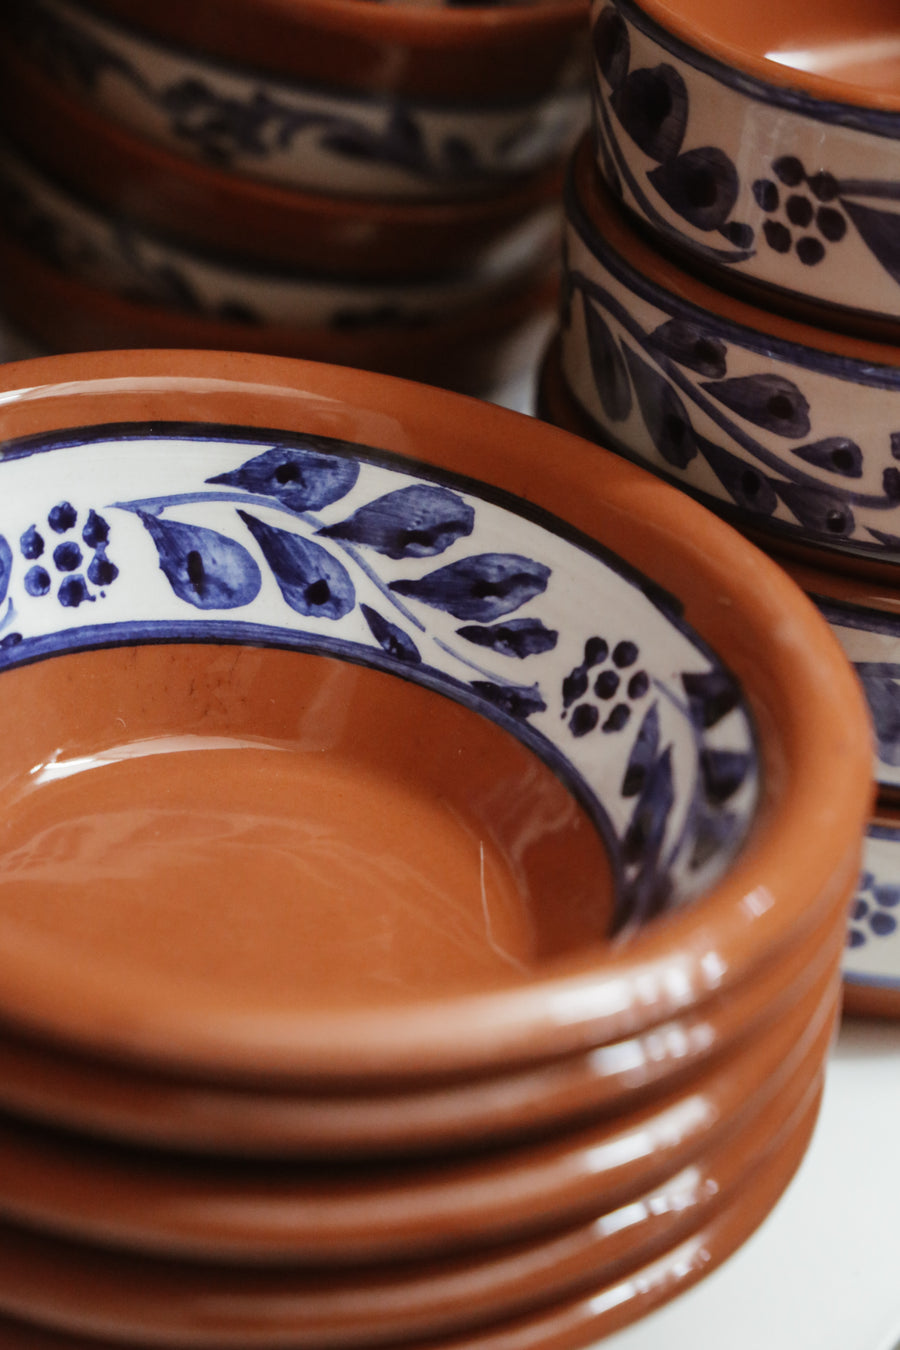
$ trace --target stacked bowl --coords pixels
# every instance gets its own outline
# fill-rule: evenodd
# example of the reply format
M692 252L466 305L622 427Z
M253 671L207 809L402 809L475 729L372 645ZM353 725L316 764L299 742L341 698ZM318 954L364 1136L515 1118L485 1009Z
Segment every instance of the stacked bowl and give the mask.
M404 1346L504 1350L584 1346L671 1297L726 1259L763 1220L799 1165L813 1127L839 1004L841 950L869 812L872 754L862 691L824 618L780 568L714 515L639 468L540 421L448 393L370 373L261 356L162 352L40 358L0 370L0 536L5 606L0 652L3 837L0 870L0 1334L5 1350Z
M549 419L610 446L699 498L777 557L820 605L861 677L877 732L877 805L845 957L848 1009L900 1014L900 779L900 653L897 618L900 601L900 335L900 101L896 80L900 27L884 6L778 0L747 8L688 0L593 0L592 17L594 118L572 160L566 198L567 232L559 330L544 363L540 410Z
M521 364L551 321L558 251L563 163L589 115L586 0L452 7L359 0L215 0L184 6L129 0L19 0L4 7L0 163L3 221L0 255L3 303L14 324L48 351L157 346L256 350L371 367L483 392Z

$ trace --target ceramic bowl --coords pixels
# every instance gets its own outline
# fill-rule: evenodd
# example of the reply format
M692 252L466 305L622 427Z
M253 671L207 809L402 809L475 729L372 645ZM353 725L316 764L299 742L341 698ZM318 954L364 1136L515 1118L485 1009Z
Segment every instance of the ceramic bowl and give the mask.
M830 916L797 950L767 964L758 977L745 979L737 990L636 1036L511 1073L387 1088L375 1094L353 1089L327 1094L320 1085L299 1086L293 1090L240 1089L202 1081L139 1072L133 1067L86 1058L4 1032L0 1039L0 1101L4 1109L31 1120L117 1142L204 1156L231 1155L266 1158L412 1157L530 1139L558 1128L636 1110L661 1091L673 1089L712 1060L738 1051L745 1041L767 1033L768 1024L785 1016L832 960L828 937L836 926L844 930L843 914Z
M499 1244L516 1244L609 1214L661 1185L759 1119L795 1083L807 1083L821 1068L834 1028L840 944L829 939L829 966L783 1018L644 1108L550 1135L526 1146L395 1164L255 1163L225 1159L205 1162L118 1148L36 1129L31 1122L6 1121L0 1133L0 1155L3 1159L2 1206L6 1219L68 1240L166 1260L170 1267L201 1264L210 1280L232 1280L235 1295L242 1271L272 1269L281 1285L300 1270L331 1268L346 1285L357 1267L372 1267L377 1281L394 1262L491 1256ZM0 1310L12 1311L11 1273L0 1279ZM301 1305L287 1314L298 1320L305 1312ZM248 1277L246 1294L254 1297L254 1281ZM213 1264L234 1268L214 1274Z
M426 9L344 0L304 0L303 4L238 0L181 6L127 0L89 6L70 0L28 0L7 7L15 41L108 117L179 153L227 167L230 171L308 190L360 196L419 199L494 191L560 159L588 119L588 34L584 0L486 9Z
M402 279L428 275L491 274L508 259L541 250L561 222L562 168L551 167L498 194L485 197L398 204L384 200L305 193L255 179L239 178L220 166L187 159L129 132L68 92L36 64L26 61L9 45L0 52L0 117L7 133L46 174L77 195L84 196L110 216L212 253L242 256L250 250L270 263L355 278Z
M594 159L611 189L655 236L724 286L747 285L776 304L809 299L822 307L826 323L865 327L873 322L889 324L896 338L900 316L897 191L900 174L900 95L897 83L898 26L892 7L880 0L848 5L838 0L772 0L750 7L698 0L593 0L591 16L594 54Z
M795 544L832 552L836 560L851 557L896 567L900 550L900 348L843 335L788 319L717 291L652 248L630 223L596 177L590 143L582 140L567 190L566 275L561 300L561 362L564 380L601 441L663 475L772 546Z
M362 372L236 354L152 352L43 359L0 368L6 618L3 632L5 857L17 880L0 906L2 1015L10 1022L88 1051L238 1080L383 1079L513 1066L618 1040L734 988L850 898L869 810L872 752L862 691L828 626L785 573L709 512L614 456L516 413Z
M432 323L407 325L397 322L393 310L375 312L360 327L248 323L236 314L208 315L189 308L148 303L93 285L63 270L0 230L0 271L5 319L36 350L47 354L149 347L251 351L334 363L353 368L370 369L476 395L486 395L530 367L549 333L558 281L541 267L531 281L499 289L491 305L479 301L471 310L442 316Z
M439 1345L454 1350L477 1346L482 1350L525 1350L525 1346L546 1350L562 1342L572 1346L589 1345L689 1288L740 1246L776 1204L805 1153L817 1113L822 1075L815 1075L800 1096L800 1101L756 1152L756 1163L743 1176L753 1184L729 1195L727 1170L721 1165L698 1168L699 1177L707 1177L713 1190L724 1189L725 1205L715 1206L696 1230L643 1263L612 1276L586 1280L582 1289L485 1327L442 1338L410 1341L421 1350ZM104 1288L102 1261L84 1270L84 1261L75 1263L87 1277L87 1288L70 1282L64 1299L48 1304L41 1279L47 1275L57 1286L66 1262L54 1264L52 1271L39 1243L26 1239L12 1246L11 1255L21 1282L15 1290L21 1316L28 1317L30 1296L37 1292L37 1314L29 1322L4 1320L1 1331L8 1350L97 1350L102 1345L131 1350L136 1341L126 1331L146 1302L149 1286L141 1280L136 1307L113 1293L112 1307L104 1310L102 1338L96 1341L88 1328L102 1320L91 1300L91 1286ZM164 1333L164 1343L171 1348L197 1346L195 1320L189 1340L176 1341ZM659 1197L670 1215L672 1200L684 1198L677 1183ZM258 1344L259 1321L237 1342L242 1348ZM603 1224L597 1224L587 1243L598 1241ZM52 1329L69 1319L69 1331ZM685 1178L690 1196L692 1179Z

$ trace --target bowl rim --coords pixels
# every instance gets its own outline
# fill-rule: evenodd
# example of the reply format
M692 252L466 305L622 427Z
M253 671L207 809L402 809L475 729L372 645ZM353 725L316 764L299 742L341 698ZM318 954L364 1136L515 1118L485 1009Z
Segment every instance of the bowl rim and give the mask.
M687 620L743 683L764 756L763 800L749 837L725 877L702 900L659 919L626 941L567 957L522 986L404 1008L358 1010L315 1018L273 1015L249 1021L240 1016L211 1028L202 1015L172 1028L172 1009L157 1009L151 1026L119 1028L99 1011L83 1008L107 1052L203 1066L228 1075L368 1079L484 1069L545 1058L619 1038L721 993L802 936L856 881L872 789L872 742L864 697L838 644L815 607L778 566L706 508L610 452L520 413L424 385L337 366L236 352L149 350L76 354L18 362L0 368L0 431L4 439L71 426L161 419L175 407L181 420L204 420L336 434L487 482L556 514L670 589L678 576ZM786 846L807 833L814 822L815 846ZM484 447L491 448L491 473L485 474Z
M853 81L838 79L780 63L740 42L732 42L715 31L701 30L688 5L670 0L615 0L615 6L626 14L633 23L690 64L746 94L751 100L779 105L820 120L889 137L900 136L900 95ZM592 0L594 17L610 0Z

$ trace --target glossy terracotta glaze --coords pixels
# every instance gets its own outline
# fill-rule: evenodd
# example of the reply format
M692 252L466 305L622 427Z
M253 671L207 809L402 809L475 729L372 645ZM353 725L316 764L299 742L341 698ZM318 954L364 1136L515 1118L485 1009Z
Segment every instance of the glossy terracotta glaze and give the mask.
M819 98L869 107L900 109L897 87L900 74L900 21L891 0L859 0L851 6L836 0L765 0L749 9L730 0L726 4L705 0L640 0L640 10L681 39L760 79L809 92Z
M201 1154L238 1153L246 1157L414 1155L470 1145L524 1139L561 1125L634 1110L669 1083L673 1087L714 1059L735 1051L791 1009L833 959L827 935L843 925L843 901L839 915L833 915L795 951L773 962L726 997L627 1040L510 1074L401 1087L374 1095L352 1089L327 1097L318 1084L298 1085L293 1092L234 1088L188 1079L167 1078L77 1055L4 1033L0 1040L0 1100L5 1108L32 1120L122 1142L189 1150Z
M414 1342L421 1350L438 1345L456 1350L525 1350L525 1346L551 1350L586 1346L642 1316L696 1283L736 1250L769 1213L792 1178L806 1150L816 1120L821 1092L821 1077L817 1075L768 1148L758 1153L751 1186L742 1188L737 1201L711 1217L692 1234L643 1265L612 1278L591 1281L587 1291L493 1325L436 1341ZM8 1350L95 1350L97 1342L86 1332L85 1323L95 1318L75 1309L75 1320L65 1331L48 1329L72 1314L73 1308L45 1303L29 1326L16 1319L1 1327ZM134 1340L123 1341L131 1309L116 1309L113 1314L114 1329L102 1341L121 1350L132 1350ZM27 1302L28 1280L35 1272L24 1246L17 1249L26 1283L20 1287L19 1303ZM70 1287L69 1293L80 1303L79 1289ZM241 1346L259 1343L245 1338ZM172 1350L179 1344L166 1338ZM188 1350L183 1340L179 1350Z
M787 1082L805 1079L821 1065L833 1032L838 944L831 938L829 968L777 1023L694 1074L688 1083L629 1113L557 1133L541 1142L470 1157L389 1163L287 1165L189 1160L83 1142L9 1121L0 1131L0 1153L7 1178L0 1189L3 1214L43 1230L123 1249L196 1261L340 1266L468 1252L589 1219L628 1203L721 1144L781 1096Z
M147 353L73 358L6 367L0 429L5 438L99 421L200 419L341 435L478 477L488 472L493 485L535 499L669 587L676 578L687 618L744 682L754 710L765 768L764 799L752 836L722 881L702 900L609 944L592 945L548 962L536 978L509 989L418 1003L415 1010L365 1003L309 1020L287 1006L269 1015L214 1025L189 999L123 1026L111 1005L134 989L129 979L86 1006L71 996L85 981L60 965L35 1014L36 983L24 976L21 1003L5 979L5 998L32 1022L110 1053L247 1075L397 1076L522 1062L623 1037L734 986L801 937L846 897L855 881L868 806L871 757L863 700L842 653L815 610L779 570L703 510L610 456L600 489L597 449L516 414L357 372L220 354Z
M498 8L428 9L377 3L361 5L357 0L269 0L254 4L241 0L201 0L187 8L175 3L146 4L141 0L104 0L94 8L175 44L249 67L380 93L398 91L436 99L471 100L474 104L529 97L582 70L585 44L585 0L564 0L554 5Z
M209 249L264 257L268 262L356 277L404 277L492 270L496 260L532 247L532 239L545 237L545 222L560 213L562 171L554 167L487 199L402 204L301 193L253 179L240 179L224 169L183 158L126 131L73 96L10 46L0 52L0 117L11 135L44 168L63 183L121 217Z

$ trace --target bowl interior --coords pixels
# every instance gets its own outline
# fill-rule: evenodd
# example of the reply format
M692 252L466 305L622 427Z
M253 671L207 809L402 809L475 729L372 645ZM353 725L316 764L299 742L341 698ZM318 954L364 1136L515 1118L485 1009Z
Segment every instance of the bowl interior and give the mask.
M7 495L1 530L8 607L0 660L7 713L0 769L4 815L0 902L6 1011L60 1029L158 1024L160 998L173 1016L228 1027L237 1019L401 1003L530 980L537 969L702 894L729 865L755 816L760 782L755 729L738 682L685 621L673 596L564 523L488 487L345 441L240 428L138 424L93 427L10 443L0 469Z
M842 98L865 106L884 97L900 109L897 92L900 75L900 16L890 0L864 0L850 5L837 0L763 0L750 7L731 2L722 4L712 0L687 0L676 5L670 0L639 0L639 7L695 47L753 69L753 73L777 83L795 82L826 97Z

